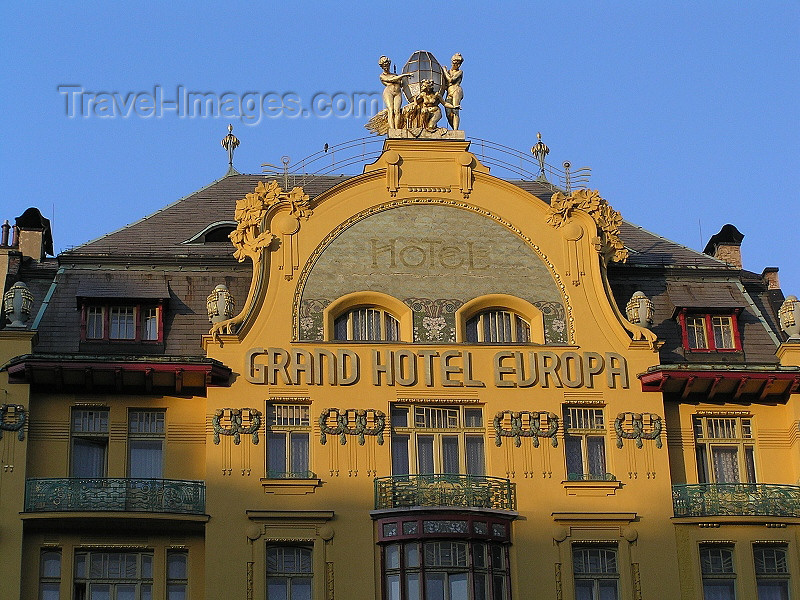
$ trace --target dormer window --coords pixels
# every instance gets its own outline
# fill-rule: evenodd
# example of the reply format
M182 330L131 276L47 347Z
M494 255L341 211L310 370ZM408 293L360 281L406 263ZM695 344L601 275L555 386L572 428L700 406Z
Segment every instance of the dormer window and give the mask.
M165 279L132 279L119 278L112 280L88 279L80 281L77 294L77 304L81 314L81 342L88 344L100 343L158 345L164 342L164 313L165 303L169 296L169 290Z
M83 318L82 339L86 341L105 341L160 342L163 337L163 329L162 320L163 308L160 302L156 304L84 304L83 309Z
M458 324L457 341L475 344L491 343L500 344L515 344L544 343L544 323L541 311L536 307L523 299L505 294L492 294L478 297L462 305L456 312L456 320Z
M689 312L685 309L678 315L682 330L684 348L692 352L729 352L741 350L741 344L738 329L737 310L729 314L698 313Z

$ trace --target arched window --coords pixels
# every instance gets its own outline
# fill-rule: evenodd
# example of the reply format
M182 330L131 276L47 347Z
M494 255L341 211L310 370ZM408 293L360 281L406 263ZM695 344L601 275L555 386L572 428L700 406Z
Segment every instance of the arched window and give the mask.
M466 342L477 343L500 342L513 343L527 343L531 341L531 328L529 323L517 313L507 310L493 308L481 312L466 320Z
M358 307L345 312L334 319L334 340L361 341L398 341L400 337L400 325L399 320L386 310L376 307Z

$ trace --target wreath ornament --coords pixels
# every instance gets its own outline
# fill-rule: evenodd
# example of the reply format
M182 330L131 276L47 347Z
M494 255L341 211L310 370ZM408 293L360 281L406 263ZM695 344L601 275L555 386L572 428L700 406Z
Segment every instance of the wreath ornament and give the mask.
M658 415L650 413L621 412L614 421L614 429L617 436L617 440L616 444L618 448L623 448L623 439L632 439L636 440L636 447L641 449L643 445L642 439L651 440L655 440L655 444L658 449L662 448L661 434L663 429L662 418ZM649 432L644 432L644 420L645 416L649 418L652 428ZM630 417L632 431L624 431L623 424L629 416Z
M557 447L558 443L556 435L559 425L559 418L555 413L544 411L513 411L506 410L497 412L493 420L493 426L495 430L495 446L502 446L502 437L513 437L515 447L521 447L521 437L530 437L534 447L538 448L540 444L539 437L550 438L553 447ZM503 422L506 416L509 416L511 425L510 429L503 429ZM541 429L542 417L546 419L548 426L546 430ZM528 428L524 427L524 419L527 415L528 421Z
M220 435L228 436L232 436L235 445L239 445L241 440L241 434L248 435L252 435L252 441L254 445L259 444L258 431L261 426L261 412L253 408L244 408L240 409L228 408L222 408L215 411L212 421L214 432L213 442L217 445L220 443ZM245 410L248 414L250 423L247 427L243 427L243 414ZM229 413L230 427L224 427L220 421Z
M382 411L374 409L346 409L342 411L337 408L327 408L322 411L318 421L321 429L320 442L323 445L327 444L327 435L339 435L341 445L347 445L347 435L355 435L359 445L365 445L365 436L376 436L378 445L383 445L384 441L383 433L386 425L386 415ZM327 425L330 415L335 415L336 426ZM368 427L368 418L371 414L374 427ZM349 426L352 420L353 426Z

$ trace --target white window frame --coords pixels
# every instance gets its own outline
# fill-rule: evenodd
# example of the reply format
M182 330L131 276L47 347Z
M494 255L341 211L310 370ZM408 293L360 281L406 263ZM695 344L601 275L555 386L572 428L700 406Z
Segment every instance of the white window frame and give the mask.
M694 415L692 420L695 440L698 483L757 483L757 476L752 417L737 415ZM736 454L738 481L720 481L715 469L714 452L735 450Z

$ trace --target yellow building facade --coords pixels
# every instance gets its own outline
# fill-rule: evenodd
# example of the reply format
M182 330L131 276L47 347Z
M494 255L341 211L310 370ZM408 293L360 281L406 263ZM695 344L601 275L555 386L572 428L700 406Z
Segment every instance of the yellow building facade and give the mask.
M33 323L0 330L5 401L4 425L26 414L21 433L4 430L0 488L2 569L10 598L73 599L351 599L410 600L800 598L800 347L778 320L774 285L710 256L694 253L627 224L596 191L561 191L547 183L500 180L461 139L390 139L359 176L293 186L266 177L230 175L184 201L186 213L152 217L151 229L193 211L195 236L181 234L188 257L160 262L126 249L125 231L59 256L52 280L34 291ZM212 331L202 335L194 315L207 307ZM110 259L103 243L118 244L118 258Z

